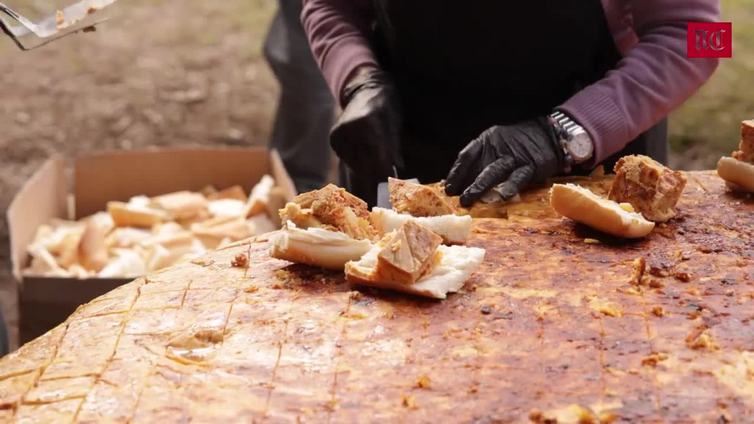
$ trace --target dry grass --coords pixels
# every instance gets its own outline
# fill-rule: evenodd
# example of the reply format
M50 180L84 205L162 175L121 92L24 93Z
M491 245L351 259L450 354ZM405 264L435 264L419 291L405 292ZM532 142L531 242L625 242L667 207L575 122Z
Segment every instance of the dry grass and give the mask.
M703 169L713 167L721 155L730 153L740 140L739 125L741 120L754 118L754 0L722 0L723 20L733 21L734 39L733 59L723 59L717 72L707 84L688 102L672 115L670 123L671 145L674 151L674 165L688 169Z

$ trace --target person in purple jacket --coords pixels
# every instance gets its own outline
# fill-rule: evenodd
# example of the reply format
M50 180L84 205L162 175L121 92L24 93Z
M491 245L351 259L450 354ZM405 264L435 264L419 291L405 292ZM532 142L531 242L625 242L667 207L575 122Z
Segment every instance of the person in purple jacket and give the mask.
M667 160L667 114L694 93L716 70L717 59L689 59L686 52L687 22L713 22L719 17L719 0L534 0L522 1L479 0L462 2L445 0L304 0L302 20L315 57L343 111L331 132L330 142L344 164L341 171L348 189L372 203L376 200L376 184L397 172L402 177L418 177L423 183L445 179L448 195L461 195L461 203L467 207L493 188L506 201L527 186L560 174L584 173L601 163L610 168L618 156L634 153L647 154L662 162Z

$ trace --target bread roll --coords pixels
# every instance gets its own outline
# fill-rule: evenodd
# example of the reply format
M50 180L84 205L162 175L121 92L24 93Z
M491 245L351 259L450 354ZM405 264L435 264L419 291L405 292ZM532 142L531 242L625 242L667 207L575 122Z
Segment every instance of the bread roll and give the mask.
M222 200L237 200L245 203L248 199L244 190L240 185L234 185L236 186L229 187L220 191L216 191L211 193L203 193L209 201Z
M274 179L268 175L264 175L260 181L252 190L244 209L243 213L245 218L257 215L265 212L267 203L268 204L271 192L274 187L275 183Z
M202 216L207 214L208 201L203 194L186 191L181 191L162 195L152 198L149 205L151 208L163 210L167 212L173 220L180 221L189 220L198 216Z
M335 270L343 270L345 265L349 261L356 260L363 256L373 246L369 240L356 240L343 233L313 227L304 230L296 227L292 222L288 222L285 228L270 236L271 246L271 256L280 259Z
M357 284L403 292L429 298L445 299L448 293L458 292L484 261L485 249L458 246L439 246L437 250L437 261L432 267L429 272L413 284L404 284L386 281L382 280L377 269L379 254L382 248L378 245L369 250L360 260L346 263L346 275L348 280Z
M440 236L445 244L463 244L468 240L473 222L473 219L469 216L445 215L433 217L414 217L408 214L402 214L389 209L375 207L372 210L370 217L372 224L382 235L398 229L407 222L414 222L425 227Z
M103 269L108 264L108 254L105 240L106 236L105 230L98 225L94 220L89 220L82 235L78 248L78 254L80 263L83 268L89 271L93 271L97 272Z
M153 209L146 207L139 207L121 202L108 202L107 207L108 211L117 227L130 227L151 228L152 226L168 219L167 214L160 210Z
M722 157L718 163L717 171L718 175L729 183L734 190L743 191L754 193L754 164L752 164L735 159L731 157Z
M585 188L572 184L555 184L552 188L550 196L550 204L558 213L576 221L611 235L624 238L641 238L646 236L654 229L655 223L647 220L639 213L633 212L633 208L628 204L619 204L613 201L602 198Z

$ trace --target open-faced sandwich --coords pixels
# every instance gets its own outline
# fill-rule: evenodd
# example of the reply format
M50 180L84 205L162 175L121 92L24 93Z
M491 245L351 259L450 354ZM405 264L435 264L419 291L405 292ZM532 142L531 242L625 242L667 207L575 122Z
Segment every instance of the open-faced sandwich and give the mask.
M754 120L742 121L742 137L738 151L733 152L732 157L725 157L721 158L718 164L717 171L718 175L726 181L729 187L733 190L754 193Z
M280 211L284 227L271 237L271 256L288 261L337 270L344 270L349 281L363 285L395 290L443 300L449 293L458 291L483 261L484 249L442 245L465 243L469 237L472 221L471 217L454 215L451 208L428 187L391 179L391 197L403 212L378 208L369 213L365 202L333 185L297 197ZM409 211L423 215L414 217Z
M438 187L432 187L408 181L389 178L388 183L391 204L393 209L373 208L370 217L371 223L381 236L398 229L408 222L418 223L442 237L444 244L464 244L468 239L472 224L472 217L458 215L456 209L447 198L440 192Z
M483 249L460 246L441 246L441 237L417 223L408 221L398 229L387 234L360 259L346 263L345 271L348 280L363 285L388 289L444 300L448 294L459 291L471 275L482 263L485 253Z
M655 223L644 218L641 213L636 212L630 203L620 203L603 198L583 187L572 184L556 184L551 188L550 203L556 212L575 221L614 236L624 238L642 238L649 234L655 227Z
M271 237L272 247L271 253L273 257L299 263L331 269L342 270L348 261L360 258L371 248L371 241L377 234L369 220L369 214L366 203L342 189L330 184L322 189L301 194L279 211L283 224L283 229Z

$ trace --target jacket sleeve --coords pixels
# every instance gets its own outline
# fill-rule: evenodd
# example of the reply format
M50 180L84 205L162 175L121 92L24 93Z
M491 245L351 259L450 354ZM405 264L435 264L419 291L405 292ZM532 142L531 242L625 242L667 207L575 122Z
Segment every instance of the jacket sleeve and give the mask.
M369 29L374 15L371 8L369 0L303 0L302 22L310 43L313 54L319 65L329 86L338 102L343 106L341 94L351 75L360 67L378 67L376 58L370 47L368 40Z
M558 108L583 125L595 142L595 163L601 162L657 123L672 110L684 102L712 75L718 64L717 59L693 59L687 57L686 36L688 22L715 22L719 16L719 0L627 0L632 11L633 27L639 42L627 52L614 70L609 71L604 78L580 91Z

